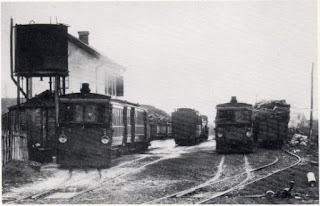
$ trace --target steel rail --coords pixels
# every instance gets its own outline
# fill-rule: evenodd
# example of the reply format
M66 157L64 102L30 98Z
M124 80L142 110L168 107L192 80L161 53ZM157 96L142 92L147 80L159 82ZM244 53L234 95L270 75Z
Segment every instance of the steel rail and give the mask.
M69 181L71 179L72 175L72 171L69 171L69 173L68 177L63 180L62 182L55 186L40 192L34 193L33 194L24 196L11 201L6 202L6 204L15 203L19 202L20 201L32 198L36 198L42 195L47 194L47 193L52 191L60 187L65 184L65 182Z
M136 172L143 169L144 168L148 166L164 160L170 158L170 156L172 156L176 155L176 153L172 153L174 154L167 155L157 160L155 160L144 165L140 167L130 171L117 176L112 178L106 179L104 179L98 183L94 185L93 185L85 190L82 191L74 195L69 197L68 199L71 199L80 195L88 192L98 188L108 183L120 178ZM187 147L183 147L180 151L187 149ZM145 159L143 158L138 158L141 159ZM124 165L123 163L122 165Z
M214 178L211 179L199 185L192 188L186 190L180 191L176 193L163 197L156 199L142 204L149 204L157 202L161 200L162 200L173 197L181 197L188 194L193 192L197 190L217 183L225 181L229 179L233 178L246 174L246 172L242 172L242 173L235 175L219 180L213 181ZM278 162L278 158L274 158L276 159L272 162L262 166L249 170L249 172L257 171L275 164Z
M241 186L245 186L259 181L266 178L271 176L282 171L289 169L297 165L301 162L301 158L297 155L290 152L284 149L281 149L284 151L292 156L293 156L298 159L298 161L291 165L277 170L270 173L269 174L257 179L246 183L247 182L244 182L232 188L232 190L230 189L225 192L220 193L222 194L212 196L212 197L207 199L204 201L198 202L198 204L206 203L207 202L221 196L226 194L236 189Z

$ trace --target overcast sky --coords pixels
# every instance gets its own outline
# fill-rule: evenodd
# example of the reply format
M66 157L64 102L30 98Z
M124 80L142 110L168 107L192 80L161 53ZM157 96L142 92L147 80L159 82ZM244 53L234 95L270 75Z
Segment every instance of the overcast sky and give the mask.
M125 96L127 100L146 104L150 104L171 113L175 108L184 107L194 108L209 116L212 123L216 104L229 102L232 95L237 97L238 101L254 104L257 100L284 99L292 106L291 113L304 112L309 119L311 66L313 61L317 66L317 25L316 0L283 1L275 0L273 1L225 1L181 2L98 2L88 3L84 2L54 3L47 2L39 3L2 3L1 7L2 83L2 97L15 97L16 90L10 78L9 36L10 32L10 16L19 24L28 24L32 19L37 23L50 23L50 17L54 23L56 16L59 23L69 24L69 34L77 36L77 31L86 30L90 31L89 40L90 45L126 68L125 79Z

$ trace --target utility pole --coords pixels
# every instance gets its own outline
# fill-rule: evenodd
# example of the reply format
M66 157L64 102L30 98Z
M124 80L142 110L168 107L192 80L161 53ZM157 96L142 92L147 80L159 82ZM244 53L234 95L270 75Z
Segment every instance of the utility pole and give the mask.
M310 118L309 133L309 137L312 144L313 142L311 138L313 137L311 137L312 133L313 117L313 77L314 63L312 63L311 78L311 101L310 114Z

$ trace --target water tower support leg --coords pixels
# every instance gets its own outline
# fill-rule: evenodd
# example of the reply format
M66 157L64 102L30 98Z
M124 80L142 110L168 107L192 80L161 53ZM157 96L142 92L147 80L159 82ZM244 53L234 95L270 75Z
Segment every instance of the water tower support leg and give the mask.
M55 118L56 125L58 125L58 121L59 117L58 118L59 112L59 101L58 97L59 93L58 95L59 89L59 76L55 76L55 92L54 90L55 94L55 110L56 116L55 114L56 120Z

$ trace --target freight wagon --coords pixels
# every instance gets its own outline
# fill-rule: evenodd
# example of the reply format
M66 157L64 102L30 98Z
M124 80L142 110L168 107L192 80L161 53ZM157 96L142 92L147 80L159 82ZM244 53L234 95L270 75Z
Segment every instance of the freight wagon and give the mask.
M181 108L176 111L172 113L172 136L175 140L176 144L181 145L191 145L208 139L208 134L207 117L203 115L200 115L199 112L189 108Z
M284 142L288 137L288 125L290 118L290 105L286 103L285 99L278 101L273 101L256 103L254 107L253 113L253 117L254 137L260 147L269 148L279 149L283 146Z

